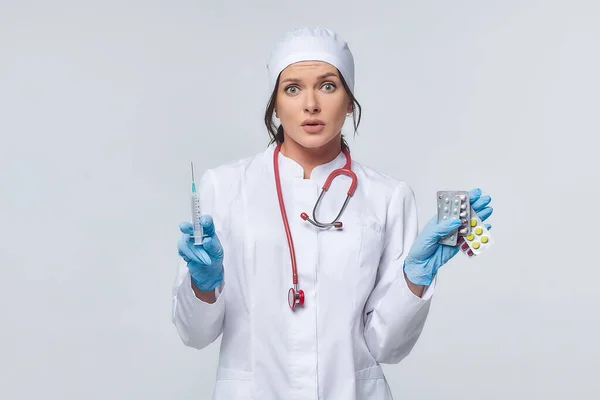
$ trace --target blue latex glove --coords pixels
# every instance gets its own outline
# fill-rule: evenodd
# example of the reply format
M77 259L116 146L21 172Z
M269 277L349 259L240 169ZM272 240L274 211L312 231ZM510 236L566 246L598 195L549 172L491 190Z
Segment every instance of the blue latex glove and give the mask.
M223 279L223 258L224 254L222 246L215 231L212 217L209 215L202 215L200 221L206 236L203 240L202 245L194 245L194 240L191 236L193 233L193 225L188 222L183 222L179 225L182 235L178 244L178 251L180 256L187 262L187 266L190 272L191 279L198 288L202 291L210 291L220 285Z
M413 284L428 286L432 281L439 268L445 264L460 251L458 246L451 246L439 244L438 240L447 235L461 226L460 220L444 221L438 224L436 215L429 221L417 237L410 250L405 260L404 266L404 270L407 277ZM491 201L491 197L487 195L483 196L480 188L470 190L469 194L472 210L476 212L480 219L484 221L491 215L493 211L492 207L487 206ZM491 225L486 224L487 229L491 229Z

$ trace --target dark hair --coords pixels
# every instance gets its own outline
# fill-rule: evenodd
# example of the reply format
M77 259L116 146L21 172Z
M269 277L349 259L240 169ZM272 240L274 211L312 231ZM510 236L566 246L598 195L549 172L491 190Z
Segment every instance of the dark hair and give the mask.
M279 86L279 76L266 108L264 119L265 124L271 138L269 144L278 143L283 143L284 139L284 130L282 125L276 127L273 119L273 115L276 103L276 98ZM340 73L338 69L338 73L344 88L348 94L352 102L352 108L354 128L354 134L356 134L361 118L362 108L349 88L341 73ZM342 148L348 149L348 145L342 134ZM358 108L358 116L357 118L356 111Z

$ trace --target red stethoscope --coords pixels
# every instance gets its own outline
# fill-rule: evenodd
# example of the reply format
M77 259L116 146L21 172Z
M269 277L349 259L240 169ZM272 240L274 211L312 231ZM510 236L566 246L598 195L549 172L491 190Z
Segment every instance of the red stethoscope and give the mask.
M342 228L342 222L338 221L345 209L348 203L350 198L355 192L357 185L357 179L356 175L351 169L351 157L349 152L345 147L342 150L346 158L346 162L344 166L331 172L324 184L313 209L313 219L309 218L308 214L304 212L300 215L303 220L307 221L320 228L328 228L333 227L338 228ZM340 175L347 175L352 181L345 201L339 213L331 223L322 223L317 220L316 215L316 210L324 194L329 188L334 178ZM278 156L280 151L281 143L275 147L273 160L276 186L280 209L286 233L292 266L293 282L293 287L288 290L288 304L292 310L298 305L302 306L304 303L304 294L303 290L298 289L298 279L295 252L284 204L281 188L279 171Z

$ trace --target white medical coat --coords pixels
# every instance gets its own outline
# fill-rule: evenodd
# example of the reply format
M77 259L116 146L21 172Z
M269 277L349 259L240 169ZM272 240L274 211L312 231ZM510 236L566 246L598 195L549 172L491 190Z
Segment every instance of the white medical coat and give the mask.
M217 302L210 304L200 301L192 292L188 268L182 260L173 290L172 305L173 321L184 344L197 349L205 348L222 334L219 363L213 400L253 399L268 400L324 399L331 400L393 399L380 363L397 363L409 354L421 333L428 313L436 279L421 297L415 296L408 287L403 274L403 262L418 232L416 204L412 189L404 182L377 172L353 160L352 167L358 178L357 189L341 218L343 229L320 229L299 217L303 211L310 215L324 183L331 171L344 165L346 156L342 153L332 161L314 168L309 179L303 179L303 167L280 153L279 160L282 191L296 254L299 286L305 293L305 304L293 311L288 306L287 294L292 284L291 261L279 207L274 177L273 158L274 145L262 153L206 171L199 185L202 213L212 215L216 230L224 249L224 281L217 291ZM318 220L329 222L335 218L346 197L350 179L339 175L325 194L317 213Z

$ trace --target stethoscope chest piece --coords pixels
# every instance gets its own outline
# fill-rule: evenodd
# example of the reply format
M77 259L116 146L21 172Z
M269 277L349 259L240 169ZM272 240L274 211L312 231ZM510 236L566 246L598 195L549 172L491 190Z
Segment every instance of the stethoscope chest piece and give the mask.
M298 290L297 292L294 288L290 288L288 292L288 303L291 309L294 310L296 305L302 306L304 303L304 294L303 290Z

